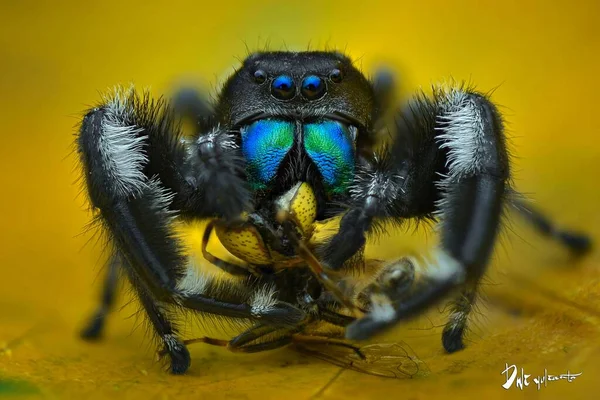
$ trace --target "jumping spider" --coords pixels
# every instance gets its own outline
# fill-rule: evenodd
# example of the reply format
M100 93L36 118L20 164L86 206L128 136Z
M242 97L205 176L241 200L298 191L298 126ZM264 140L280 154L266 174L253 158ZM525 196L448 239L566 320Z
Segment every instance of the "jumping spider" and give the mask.
M224 85L212 107L188 101L190 107L174 107L131 89L116 89L83 117L77 143L90 201L114 248L105 284L102 305L83 334L87 338L99 336L106 313L112 302L119 269L127 276L162 346L161 354L169 356L171 373L186 373L191 358L173 320L180 309L247 321L252 327L230 341L205 338L196 340L246 352L267 350L302 341L320 341L346 346L346 342L311 333L316 323L323 322L342 327L346 339L364 340L410 317L420 314L451 293L456 296L441 340L448 353L464 348L463 337L479 282L486 269L507 204L514 206L541 232L559 241L577 255L591 248L588 237L559 229L521 200L510 186L509 161L500 113L487 96L463 85L434 86L432 95L420 93L398 110L391 124L384 123L394 85L388 74L379 75L371 82L340 52L307 52L263 52L250 55ZM402 224L411 219L430 219L438 222L441 239L428 269L414 271L414 265L405 259L382 266L365 285L347 283L352 271L364 267L363 251L368 233L379 232L384 221ZM231 275L231 279L219 279L192 266L172 228L174 220L212 219L205 234L203 250L207 259ZM224 245L245 263L238 264L215 258L204 246L214 230ZM326 240L312 241L313 230L334 216L340 224ZM192 138L182 135L180 116L187 113L197 118L198 134ZM379 146L380 130L391 133L389 146Z

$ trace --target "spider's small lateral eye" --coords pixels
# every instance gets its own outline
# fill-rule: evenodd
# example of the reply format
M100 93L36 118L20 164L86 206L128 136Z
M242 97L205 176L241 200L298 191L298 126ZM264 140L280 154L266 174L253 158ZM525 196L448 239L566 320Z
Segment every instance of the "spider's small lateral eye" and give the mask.
M267 78L267 75L265 71L259 69L254 72L253 76L256 83L261 84L265 82Z
M320 77L313 75L305 77L302 83L301 91L304 97L309 100L315 100L323 97L326 92L326 86L324 81Z
M329 76L330 80L335 83L339 83L341 82L343 78L343 74L341 70L339 69L334 69L330 72Z
M274 97L281 100L289 100L293 98L296 94L296 90L295 85L293 79L289 76L285 75L281 75L273 80L271 87L271 92Z

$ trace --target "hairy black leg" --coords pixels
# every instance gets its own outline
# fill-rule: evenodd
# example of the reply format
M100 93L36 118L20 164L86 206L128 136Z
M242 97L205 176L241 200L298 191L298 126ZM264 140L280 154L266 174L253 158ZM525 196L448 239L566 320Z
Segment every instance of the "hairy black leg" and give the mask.
M453 259L460 263L460 268L465 268L466 272L464 288L452 305L451 313L442 335L442 342L446 351L453 352L464 348L464 342L463 338L467 327L468 317L473 307L479 281L485 270L493 247L500 222L500 217L503 197L504 183L495 177L483 176L474 179L479 183L472 183L472 187L468 188L468 183L457 184L455 190L461 190L465 197L455 199L451 210L447 210L447 214L454 213L442 224L453 224L443 228L442 244ZM461 240L451 235L459 230L472 234ZM463 208L458 205L459 201Z
M275 288L267 285L253 289L241 283L218 281L209 275L199 272L193 265L189 265L183 259L179 244L169 231L166 221L152 220L162 215L152 208L146 197L142 196L125 204L117 204L115 208L117 215L105 214L107 224L116 226L111 231L115 238L121 241L121 251L130 257L132 269L158 300L177 304L193 310L229 317L262 320L277 325L294 325L305 318L304 312L291 305L277 300ZM156 196L150 196L152 202L156 200ZM151 228L142 224L150 224Z
M111 310L114 303L118 282L120 264L120 260L118 255L115 254L111 256L107 266L100 300L100 304L84 328L81 332L81 338L88 340L94 340L99 338L102 334L107 316Z
M508 161L500 117L494 106L484 96L464 88L435 88L432 99L421 95L407 108L406 113L398 124L398 136L392 152L386 159L373 162L370 169L357 174L358 182L354 189L355 199L376 199L380 215L399 219L426 216L432 212L440 219L441 243L431 266L418 280L410 294L400 302L379 304L365 317L348 326L346 334L348 338L363 339L394 325L398 321L414 316L438 301L452 290L463 286L466 282L475 286L484 272L497 235L509 171ZM373 185L378 180L382 181L380 185ZM459 347L450 345L447 350Z
M335 270L342 269L346 261L356 254L366 243L366 235L371 226L374 216L374 209L371 202L366 202L355 208L351 209L343 215L338 232L334 235L324 248L319 251L321 262L326 269Z
M542 235L557 241L569 249L574 255L582 255L587 253L592 247L592 241L590 237L582 233L563 229L555 224L545 215L530 204L520 199L516 199L511 202L515 209Z
M445 350L450 353L460 350L464 348L464 337L468 324L468 318L473 308L476 298L478 281L465 285L459 296L451 302L450 314L448 321L445 326L442 333L442 343Z
M190 366L191 360L189 352L183 342L179 339L176 326L167 316L167 311L157 303L147 291L143 288L141 282L136 282L135 273L132 277L132 282L142 306L149 320L161 343L163 350L158 354L165 354L169 356L170 360L170 372L174 374L182 374L186 372Z
M152 100L147 92L140 96L132 89L119 88L107 95L99 106L89 111L83 119L78 144L83 165L89 173L85 176L92 202L110 201L115 197L128 198L140 193L150 178L156 178L167 191L173 195L170 204L171 209L177 209L181 216L202 218L211 217L233 219L251 208L250 192L245 179L245 163L235 136L227 127L216 126L193 139L184 139L178 121L169 104L162 100Z
M192 156L185 167L188 171L185 176L186 183L181 190L175 192L174 204L180 211L181 216L194 218L215 217L229 221L238 219L243 211L251 211L251 195L245 175L245 162L239 148L239 144L235 136L226 128L218 126L208 133L202 134L189 146L188 150Z
M376 202L376 187L374 187L371 194L372 197L368 196L354 203L352 208L342 216L339 231L319 253L323 264L329 269L337 270L343 268L345 262L353 256L366 244L365 236L371 227L374 217L379 217ZM385 123L390 106L395 102L396 82L394 74L388 68L382 67L377 70L373 80L373 86L375 98L375 112L373 118L375 122L374 130L380 130Z

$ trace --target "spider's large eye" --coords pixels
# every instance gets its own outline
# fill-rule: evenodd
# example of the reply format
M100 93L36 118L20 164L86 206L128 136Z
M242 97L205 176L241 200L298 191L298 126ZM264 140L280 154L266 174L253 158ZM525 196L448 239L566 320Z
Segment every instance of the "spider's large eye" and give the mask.
M258 71L257 69L253 75L254 81L259 84L261 84L265 82L267 78L267 75L265 71L259 69Z
M329 76L330 80L335 83L339 83L341 82L343 78L343 74L341 70L339 69L334 69L330 72Z
M281 75L274 79L272 83L271 90L272 95L276 98L282 100L287 100L291 99L295 96L296 92L295 86L294 82L292 78L286 75Z
M321 98L326 92L326 86L324 81L320 77L313 75L305 77L302 83L301 91L304 97L309 100L315 100Z

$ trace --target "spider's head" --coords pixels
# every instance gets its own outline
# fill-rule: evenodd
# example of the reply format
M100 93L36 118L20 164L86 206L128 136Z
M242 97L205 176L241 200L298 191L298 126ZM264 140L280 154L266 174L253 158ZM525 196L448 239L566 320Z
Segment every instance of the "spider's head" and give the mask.
M272 118L280 118L307 121L326 118L339 121L356 126L360 131L370 127L374 106L373 88L367 79L353 65L349 58L337 52L315 52L265 52L251 54L245 61L242 66L224 85L219 102L219 115L231 126L242 126L259 119Z
M375 110L374 90L371 84L352 64L350 59L337 52L268 52L253 54L246 59L240 69L227 81L222 90L217 107L219 118L225 125L240 131L243 151L247 161L249 179L255 189L265 190L272 193L287 189L300 180L310 182L316 187L321 187L328 195L345 192L353 176L356 156L363 151L368 152L371 142L369 135Z

